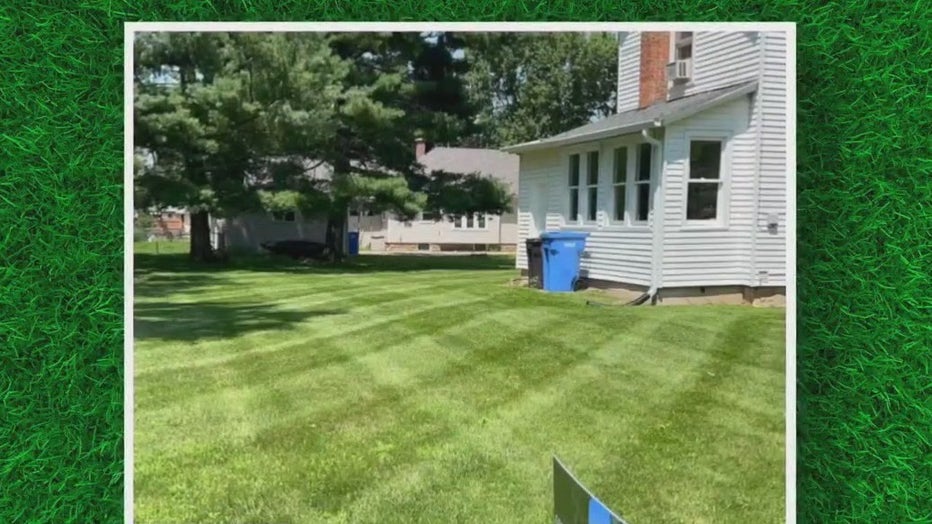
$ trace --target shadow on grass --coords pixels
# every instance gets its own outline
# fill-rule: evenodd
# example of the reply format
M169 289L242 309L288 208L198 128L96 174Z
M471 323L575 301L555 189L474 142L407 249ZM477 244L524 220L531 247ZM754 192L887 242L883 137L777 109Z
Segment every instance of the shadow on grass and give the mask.
M394 255L361 255L339 264L300 262L284 257L261 255L239 255L228 261L211 263L196 263L189 260L187 254L162 254L136 253L134 257L135 273L138 276L154 272L218 273L229 271L246 271L313 274L361 274L377 272L404 272L438 270L507 270L515 268L513 255L422 255L416 254Z
M154 339L195 342L202 339L235 337L251 332L263 330L279 330L288 329L311 318L344 314L344 310L327 309L304 311L288 311L262 304L240 304L215 302L182 303L170 302L142 302L134 305L134 336L137 340Z

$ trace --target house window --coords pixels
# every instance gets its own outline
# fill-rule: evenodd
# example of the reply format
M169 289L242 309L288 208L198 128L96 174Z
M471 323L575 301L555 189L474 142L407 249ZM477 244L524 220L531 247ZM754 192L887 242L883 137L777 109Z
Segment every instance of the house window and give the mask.
M486 225L486 216L482 214L471 214L467 215L453 215L453 227L456 229L485 229Z
M613 220L624 224L625 220L626 191L628 151L628 147L620 147L614 150L613 181Z
M290 211L272 211L273 220L281 222L296 222L296 216L294 211L288 210Z
M574 154L569 157L569 213L567 217L569 221L574 221L578 220L579 204L580 159L580 154Z
M636 220L640 222L647 222L652 204L650 197L652 146L648 143L641 143L638 148L636 177L635 184L636 191L635 212Z
M587 220L591 222L596 221L598 205L597 202L598 188L599 154L596 150L587 154L587 178L586 182L587 191L586 195L587 207Z
M440 216L439 212L433 211L425 211L421 213L421 221L435 222L439 220Z
M675 60L686 60L692 58L692 54L693 32L675 32Z
M691 140L689 154L689 176L687 182L687 201L686 220L718 220L719 199L723 186L723 181L721 175L721 163L723 144L722 140Z

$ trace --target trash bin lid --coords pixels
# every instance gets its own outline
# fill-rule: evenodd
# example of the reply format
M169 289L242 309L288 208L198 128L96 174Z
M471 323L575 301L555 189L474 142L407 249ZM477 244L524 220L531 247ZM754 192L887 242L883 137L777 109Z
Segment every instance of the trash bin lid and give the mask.
M580 240L585 239L589 236L589 232L567 231L553 231L549 232L546 232L541 235L541 238L547 240Z

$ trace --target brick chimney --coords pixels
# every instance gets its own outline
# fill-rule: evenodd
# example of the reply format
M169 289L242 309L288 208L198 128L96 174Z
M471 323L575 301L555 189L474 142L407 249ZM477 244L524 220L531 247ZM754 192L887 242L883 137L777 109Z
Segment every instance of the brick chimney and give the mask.
M667 99L667 89L666 66L670 58L670 32L642 32L641 37L639 90L639 108L644 108Z
M416 159L420 159L427 151L426 143L424 139L419 137L415 139L415 149Z

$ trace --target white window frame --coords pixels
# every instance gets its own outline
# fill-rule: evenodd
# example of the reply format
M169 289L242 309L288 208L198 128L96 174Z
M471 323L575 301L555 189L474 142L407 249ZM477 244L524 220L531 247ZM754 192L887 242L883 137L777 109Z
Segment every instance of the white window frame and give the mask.
M599 223L599 188L602 177L601 172L602 159L601 148L587 150L585 154L585 179L580 178L580 189L585 189L585 192L579 195L581 201L585 206L580 205L579 210L585 212L580 215L582 224L593 225ZM589 163L593 154L596 156L596 161L595 172L596 178L594 183L590 181L591 167ZM595 190L595 202L590 201L589 197L591 190ZM591 211L595 211L595 216L590 218Z
M647 142L638 142L633 146L635 160L634 161L634 169L631 175L631 189L628 195L631 199L629 206L631 221L632 225L644 227L649 225L654 207L654 203L653 194L657 176L655 172L656 158L658 153L653 145ZM641 154L640 153L641 149L645 144L651 149L650 157L649 178L643 181L638 179L638 175L640 171ZM647 218L642 220L638 218L639 193L639 187L643 185L648 185L648 203Z
M720 131L689 131L684 134L683 178L681 218L684 230L724 230L729 228L731 181L731 165L733 142L731 133ZM716 205L716 218L712 220L691 220L687 218L689 191L689 183L711 183L711 181L703 182L698 181L690 182L690 153L692 141L718 141L722 143L720 160L717 198Z
M567 189L567 193L564 202L565 210L563 214L564 222L568 224L581 224L580 206L581 184L585 172L584 165L585 151L579 148L575 148L566 152L563 173L563 180ZM571 184L570 174L571 160L574 155L579 157L578 167L579 171L577 178L576 185ZM575 216L570 216L572 209L572 193L575 188L576 192L576 211Z
M472 213L473 221L473 226L468 228L468 215L454 216L451 225L451 229L458 231L486 231L489 229L490 217L491 215L479 213ZM482 227L478 227L478 222L480 217L484 219L484 224Z
M562 184L567 190L563 204L562 221L563 225L570 225L586 228L599 225L599 202L603 200L600 196L603 177L603 161L604 149L601 143L588 143L568 147L563 150L562 173ZM598 183L592 187L597 187L597 209L596 220L587 220L588 169L589 153L597 152L599 156ZM569 185L570 159L573 155L579 155L580 160L578 186ZM570 216L571 201L570 194L573 189L577 189L577 212L575 217Z
M611 159L610 172L608 178L607 176L610 189L610 196L609 201L611 202L609 214L609 223L613 225L622 226L626 226L630 224L630 211L629 207L631 203L630 195L633 170L632 167L633 162L632 145L628 143L614 143L608 148L611 155ZM617 169L616 163L617 157L616 151L625 149L625 174L624 179L620 182L616 181L615 177ZM622 210L622 216L619 220L616 215L618 204L616 197L617 193L616 188L622 185L624 192L624 206Z

